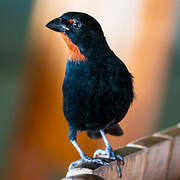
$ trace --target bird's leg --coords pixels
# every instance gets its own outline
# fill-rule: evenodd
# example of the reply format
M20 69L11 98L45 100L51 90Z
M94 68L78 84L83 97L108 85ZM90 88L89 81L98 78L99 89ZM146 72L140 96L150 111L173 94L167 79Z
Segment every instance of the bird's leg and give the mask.
M101 135L104 141L106 148L106 150L100 150L102 149L97 150L94 154L94 158L95 157L100 154L106 156L108 158L113 159L117 159L117 158L121 160L123 163L124 160L122 159L124 158L119 155L115 155L115 154L112 149L111 145L109 143L105 134L103 130L100 130Z
M69 137L71 142L79 153L81 158L81 160L76 161L72 163L71 163L69 168L70 168L75 165L80 164L78 163L82 162L82 160L86 162L99 164L102 165L108 165L110 164L106 161L99 158L91 158L86 155L81 149L77 143L76 138L76 133L77 135L76 131L72 131L72 129L70 129L69 132Z
M94 153L94 157L96 157L100 155L103 155L103 158L105 155L105 157L115 160L120 160L122 164L123 165L124 165L124 161L123 157L114 153L111 146L108 141L106 136L104 130L100 130L101 135L104 141L106 148L105 150L99 149ZM120 167L117 162L117 168L119 172L120 176L122 175Z

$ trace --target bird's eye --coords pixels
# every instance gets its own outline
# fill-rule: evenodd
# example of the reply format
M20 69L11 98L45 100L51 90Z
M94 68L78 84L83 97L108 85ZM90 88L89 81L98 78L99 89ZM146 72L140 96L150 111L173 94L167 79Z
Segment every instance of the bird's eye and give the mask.
M76 29L79 29L81 27L81 23L79 21L75 21L74 20L73 25Z
M78 21L73 19L69 19L67 22L75 28L78 29L81 27L81 23Z

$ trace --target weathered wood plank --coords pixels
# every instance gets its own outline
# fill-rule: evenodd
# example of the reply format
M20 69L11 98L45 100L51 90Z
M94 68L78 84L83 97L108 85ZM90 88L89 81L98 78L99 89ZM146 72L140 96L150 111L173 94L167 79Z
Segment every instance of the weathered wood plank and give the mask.
M122 180L128 179L129 180L141 180L143 176L144 167L145 161L146 151L143 149L135 147L131 147L125 146L127 147L123 147L115 151L116 153L121 155L124 157L125 165L123 166L121 166L122 172ZM92 174L97 175L107 180L118 179L119 179L119 174L116 168L117 161L112 161L111 163L112 167L106 166L91 165L87 163L84 163L80 164L72 169L68 172L66 177L69 177L74 176L80 174Z
M169 138L171 141L171 146L170 150L169 159L167 175L167 180L179 180L180 178L180 124L172 128L170 128L161 132L157 133L156 136L163 136Z
M122 180L162 180L166 179L171 180L180 180L180 172L179 168L180 162L180 125L176 126L168 129L154 134L152 136L146 137L131 143L126 146L119 149L115 151L116 154L120 154L125 159L125 165L121 166L122 172ZM68 180L93 178L99 179L114 180L119 179L119 175L117 169L116 170L117 161L108 160L112 166L112 168L109 166L102 166L90 163L84 163L83 160L80 164L73 167L69 170L65 179Z
M133 144L141 146L145 148L147 152L147 154L143 178L145 180L162 180L166 178L167 166L168 162L168 158L170 150L170 147L171 143L169 139L161 137L159 137L151 136L146 138L140 139L140 140L133 143Z

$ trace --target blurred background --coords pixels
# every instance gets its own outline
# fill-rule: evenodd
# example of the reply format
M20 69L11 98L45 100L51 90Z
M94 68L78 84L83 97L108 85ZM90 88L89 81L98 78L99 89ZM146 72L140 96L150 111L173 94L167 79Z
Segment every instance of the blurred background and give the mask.
M180 1L170 0L160 0L156 1L148 0L116 0L112 1L106 0L93 1L81 0L50 0L19 1L1 0L0 11L1 24L0 33L1 37L0 52L0 160L3 172L4 179L25 180L42 180L57 179L64 176L70 163L80 157L68 139L68 127L62 111L62 95L61 88L64 75L67 53L67 49L66 45L57 33L51 31L44 27L49 21L67 11L80 11L88 13L97 19L101 24L108 42L111 48L125 63L134 76L134 82L136 98L126 117L121 123L124 130L124 137L108 137L114 149L136 139L150 134L156 131L173 125L179 122L180 78ZM84 132L78 136L78 141L83 150L90 156L98 148L104 148L102 140L90 140Z

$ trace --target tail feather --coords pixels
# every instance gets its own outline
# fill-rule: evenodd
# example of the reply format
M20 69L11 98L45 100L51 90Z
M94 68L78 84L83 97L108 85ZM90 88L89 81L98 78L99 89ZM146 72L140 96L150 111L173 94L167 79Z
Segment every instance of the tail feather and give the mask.
M105 129L104 128L104 132L114 136L119 136L123 135L123 131L121 127L120 128L119 124L114 124L116 125L113 125ZM87 134L90 138L95 139L101 138L101 134L97 131L87 131Z

